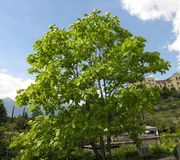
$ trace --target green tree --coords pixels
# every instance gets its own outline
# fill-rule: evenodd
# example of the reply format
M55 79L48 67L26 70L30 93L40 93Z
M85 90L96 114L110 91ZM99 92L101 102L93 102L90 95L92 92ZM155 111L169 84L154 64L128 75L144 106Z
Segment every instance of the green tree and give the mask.
M161 97L164 99L166 99L171 96L171 92L167 87L163 87L161 91L160 92Z
M161 58L159 52L145 52L144 50L146 39L134 36L120 25L119 17L114 17L109 13L101 16L100 11L95 10L90 14L85 14L85 17L79 19L66 30L51 25L49 31L43 37L34 44L35 53L29 55L27 60L31 67L28 71L32 74L36 75L36 81L25 90L19 90L19 94L16 98L18 105L29 105L32 111L38 110L42 107L46 115L45 117L40 116L35 118L36 119L30 122L31 128L29 132L19 135L11 146L24 148L18 158L21 159L36 159L52 157L55 159L71 158L73 152L77 147L81 149L84 145L91 144L97 159L108 160L112 160L111 151L111 138L114 134L118 134L128 132L130 136L138 145L138 135L143 132L142 120L141 119L142 111L152 111L152 102L156 99L154 91L137 82L143 81L146 75L158 72L163 73L169 68L169 63ZM96 150L99 143L100 150Z
M5 108L2 100L0 98L0 124L1 126L3 122L4 124L7 120L7 115L6 108Z
M0 156L2 159L5 155L6 157L7 147L7 142L5 138L4 140L5 136L6 129L4 125L7 121L8 117L7 116L6 108L5 108L2 100L0 98Z
M172 97L170 98L177 97L178 93L175 88L171 88L169 89L165 86L161 89L160 90L160 94L163 99L166 99Z
M19 132L21 132L23 130L27 129L27 126L28 118L23 116L17 116L19 117L15 117L13 122L14 122L15 127L14 125L15 128L14 129Z

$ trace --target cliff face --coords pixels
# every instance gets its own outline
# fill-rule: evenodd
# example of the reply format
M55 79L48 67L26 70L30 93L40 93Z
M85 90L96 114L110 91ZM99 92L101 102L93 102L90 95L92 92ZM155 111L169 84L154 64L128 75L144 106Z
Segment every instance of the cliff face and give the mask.
M25 110L28 114L29 112L28 107L26 106L22 107L19 107L15 105L15 101L12 99L8 97L3 99L2 99L7 112L8 116L11 117L13 108L13 106L15 106L14 113L15 118L16 117L20 115L23 115L23 108L25 107Z

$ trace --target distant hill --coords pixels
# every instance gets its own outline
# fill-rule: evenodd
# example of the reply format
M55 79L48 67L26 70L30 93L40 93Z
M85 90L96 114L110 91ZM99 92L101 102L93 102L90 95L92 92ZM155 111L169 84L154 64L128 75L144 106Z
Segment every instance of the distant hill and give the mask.
M16 117L20 115L23 115L23 108L25 107L25 111L28 113L29 113L28 108L27 106L22 107L19 107L15 105L15 101L12 99L8 97L1 100L3 101L3 102L7 112L8 116L11 117L13 108L13 106L15 106L14 115Z
M166 99L162 101L158 104L154 106L154 110L155 112L153 116L153 118L161 119L162 120L166 123L168 122L166 121L171 121L175 123L180 122L180 98L170 98Z
M162 130L161 131L170 129L169 130L173 128L174 129L180 133L180 99L179 97L173 98L175 97L167 97L169 98L159 100L154 106L154 112L153 114L145 113L144 116L145 121L148 125L155 126L160 130Z

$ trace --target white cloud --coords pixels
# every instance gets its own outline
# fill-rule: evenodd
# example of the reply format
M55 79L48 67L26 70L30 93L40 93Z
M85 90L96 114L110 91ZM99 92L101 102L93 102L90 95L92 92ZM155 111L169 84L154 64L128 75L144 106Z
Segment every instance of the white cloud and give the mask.
M166 20L171 20L173 17L174 13L176 13L179 8L179 0L122 0L121 3L122 1L123 8L129 11L131 15L135 15L142 19L143 20L150 20L163 18Z
M180 65L180 0L121 0L121 3L124 9L126 9L132 15L134 15L138 17L143 20L149 20L162 19L166 21L170 21L172 22L173 30L172 32L175 34L175 41L168 45L168 49L171 51L176 51L178 52L178 56L177 57L179 65Z
M156 78L154 74L150 74L146 76L148 77L146 78L155 78L156 80Z
M17 91L18 90L23 88L23 89L27 88L27 86L34 82L33 80L29 79L23 79L20 77L15 77L9 74L8 74L6 70L0 70L0 98L4 98L9 97L13 99L15 98Z
M7 69L1 69L0 72L4 72L7 73Z

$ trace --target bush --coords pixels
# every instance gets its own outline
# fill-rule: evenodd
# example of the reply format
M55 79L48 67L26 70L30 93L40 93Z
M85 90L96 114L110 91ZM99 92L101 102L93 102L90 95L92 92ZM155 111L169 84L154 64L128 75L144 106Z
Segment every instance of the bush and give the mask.
M177 158L178 158L178 154L177 147L176 145L173 150L173 155Z
M72 152L72 160L94 160L95 158L94 154L92 152L83 150L81 149L76 149L76 150Z
M132 158L139 157L139 154L136 146L134 145L122 145L124 146L120 146L120 148L116 150L115 149L112 153L112 157L117 159L118 158Z
M174 140L171 138L165 137L161 139L162 143L163 144L159 144L156 142L149 144L149 150L148 159L152 160L161 158L169 156L172 156L174 152L175 157L177 154L175 148ZM124 146L120 146L120 148L113 151L112 154L114 160L139 160L143 158L139 156L139 153L136 146L134 145L122 145Z
M173 155L173 153L174 143L172 142L168 142L170 143L157 144L159 143L153 143L150 147L150 157L153 158L160 158Z

